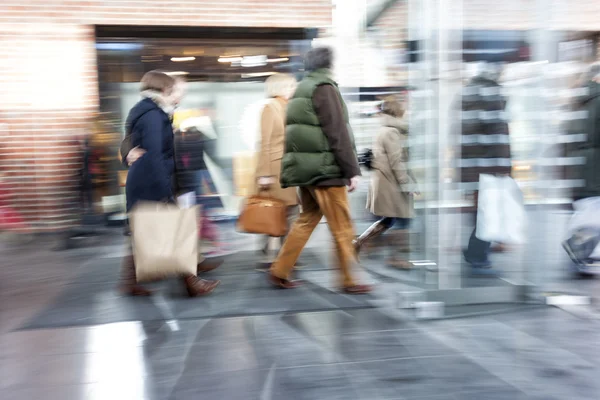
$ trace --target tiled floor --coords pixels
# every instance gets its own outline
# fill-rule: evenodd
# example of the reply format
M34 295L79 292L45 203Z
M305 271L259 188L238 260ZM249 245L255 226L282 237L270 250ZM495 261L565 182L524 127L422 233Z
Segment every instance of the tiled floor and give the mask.
M154 314L141 314L136 303L128 310L114 289L121 237L114 234L91 246L65 252L53 252L44 241L2 250L2 267L0 271L0 398L4 400L84 400L134 400L223 399L227 400L332 399L476 399L489 400L502 399L571 400L600 398L600 325L597 319L580 317L556 308L541 308L490 316L417 323L384 306L378 294L357 300L335 293L335 272L326 268L327 253L298 273L310 281L305 291L285 292L268 289L260 272L236 270L241 265L221 268L225 282L219 296L184 301L174 284L165 286L152 304ZM563 285L595 294L599 280L576 281L562 280ZM396 285L388 278L365 274L365 279L377 282L380 293ZM77 290L65 309L56 308L66 293L72 293L77 285L95 290ZM56 311L57 327L45 327L35 321L50 320ZM240 250L249 250L255 245L244 240L235 246ZM324 236L313 239L311 251L318 251ZM223 310L235 306L238 316L227 317ZM321 307L305 308L310 302Z
M180 321L174 327L162 322L143 323L131 322L85 327L10 332L1 336L3 399L326 399L595 399L600 391L598 380L600 335L593 323L576 319L563 311L552 309L496 317L434 322L419 326L384 316L375 309Z

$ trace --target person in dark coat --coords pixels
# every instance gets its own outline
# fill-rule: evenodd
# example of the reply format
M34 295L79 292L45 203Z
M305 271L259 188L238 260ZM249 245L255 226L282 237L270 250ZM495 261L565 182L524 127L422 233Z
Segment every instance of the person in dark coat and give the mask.
M511 175L511 158L509 128L506 116L506 100L502 92L502 87L498 82L501 72L500 65L488 63L482 64L480 73L469 81L463 89L461 101L461 157L459 165L460 169L462 188L472 194L476 210L478 201L478 183L480 174L503 175ZM490 268L489 254L492 243L478 239L475 228L471 234L467 248L464 252L465 261L475 268Z
M197 201L202 204L202 196L207 194L203 189L203 184L206 184L212 193L216 193L217 190L214 184L205 159L205 154L218 164L220 161L216 155L216 139L211 138L195 127L190 127L184 130L176 132L175 137L176 172L178 189L183 193L192 192L196 193ZM205 209L207 204L203 204Z
M574 200L578 200L587 198L600 196L600 152L600 64L593 64L587 75L588 78L583 87L587 89L585 94L576 99L580 110L585 110L587 116L581 127L583 132L586 136L586 141L578 144L577 148L571 155L585 157L585 167L581 169L579 178L583 179L585 183L583 187L575 189L573 194Z
M581 157L585 158L585 164L577 170L577 178L583 180L583 186L574 188L573 193L573 201L600 196L600 68L600 64L593 64L586 75L586 81L583 85L585 94L583 94L575 100L577 109L586 111L586 118L579 126L587 139L583 142L574 143L568 154L574 157ZM569 239L565 240L562 244L567 253L576 264L586 264L589 257L599 242L598 237L600 230L596 227L590 231L589 227L583 227L575 231Z
M135 149L143 149L141 156L131 163L127 178L126 186L127 208L128 213L140 201L175 202L175 192L173 186L173 176L175 172L174 149L174 136L170 117L175 107L174 91L176 82L174 78L160 71L150 71L143 76L141 83L141 94L142 98L131 110L127 118L126 127L131 147ZM129 255L124 258L122 268L122 276L120 286L122 292L129 295L146 295L150 294L147 290L137 284L135 274L135 266L133 256ZM196 275L183 276L189 296L193 297L210 293L217 287L220 281L208 281L200 279ZM127 153L122 159L127 160Z

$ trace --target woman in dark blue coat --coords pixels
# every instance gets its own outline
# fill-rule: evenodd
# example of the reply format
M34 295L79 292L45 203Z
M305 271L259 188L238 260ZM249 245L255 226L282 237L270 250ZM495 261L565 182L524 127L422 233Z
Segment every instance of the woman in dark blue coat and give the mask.
M142 99L131 110L126 122L126 129L131 148L143 149L144 153L130 165L126 184L127 212L139 201L155 201L174 202L175 195L173 186L175 169L174 152L174 139L171 118L176 102L175 88L176 82L174 78L160 71L150 71L143 76L141 83L141 91ZM134 257L130 255L124 258L122 268L122 274L120 286L122 292L129 295L147 295L151 293L136 283ZM194 275L183 277L189 294L192 297L211 293L220 281L209 281L200 279Z

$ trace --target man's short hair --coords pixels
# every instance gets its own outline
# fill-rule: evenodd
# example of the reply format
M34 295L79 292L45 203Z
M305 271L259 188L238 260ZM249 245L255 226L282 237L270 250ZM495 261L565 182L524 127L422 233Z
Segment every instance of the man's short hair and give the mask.
M333 62L333 52L331 48L327 47L318 47L310 50L305 56L304 65L305 63L305 70L311 72L320 69L328 69L332 68Z

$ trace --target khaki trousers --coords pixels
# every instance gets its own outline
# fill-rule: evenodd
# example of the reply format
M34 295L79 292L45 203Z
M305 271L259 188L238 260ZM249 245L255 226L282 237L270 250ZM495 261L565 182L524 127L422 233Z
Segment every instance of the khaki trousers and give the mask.
M262 262L271 264L274 260L277 254L288 235L289 234L289 230L293 225L299 214L299 208L298 204L293 206L287 206L287 220L288 232L285 236L278 238L277 242L279 243L277 250L272 251L270 247L272 237L264 235L261 240L261 248L265 256L262 261Z
M294 223L275 261L271 267L271 272L274 276L284 279L289 279L294 266L300 254L320 220L325 216L334 240L341 276L341 286L350 287L355 285L351 272L352 264L357 260L352 244L355 234L351 217L346 187L300 187L301 213Z

